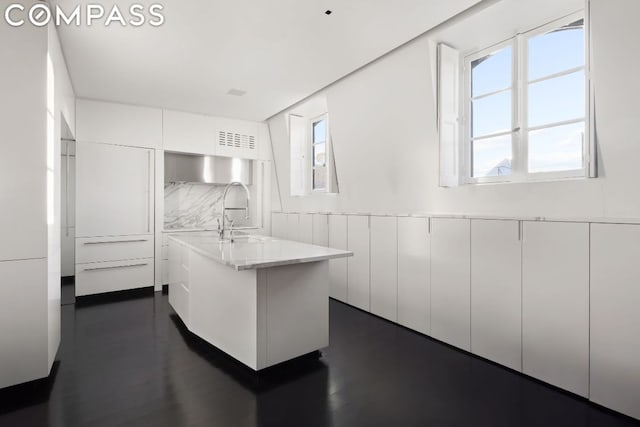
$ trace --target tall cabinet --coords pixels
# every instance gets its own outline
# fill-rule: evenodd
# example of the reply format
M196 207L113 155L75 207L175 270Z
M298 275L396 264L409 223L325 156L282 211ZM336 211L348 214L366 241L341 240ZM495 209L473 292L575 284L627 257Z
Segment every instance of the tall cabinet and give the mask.
M640 225L624 224L591 224L591 306L590 329L590 396L591 400L636 418L640 418L640 318Z
M370 236L370 276L370 308L372 313L389 320L396 322L398 318L398 302L397 298L398 294L397 278L398 274L398 241L397 218L389 216L383 217L373 216L369 219L371 223Z
M347 258L329 260L330 296L333 298L343 302L347 302ZM328 245L330 248L347 250L347 232L348 226L346 215L335 215L333 214L328 216Z
M355 254L351 257L347 258L347 302L356 307L366 311L370 311L370 216L350 215L347 218L347 249Z
M513 220L471 220L471 352L521 372L522 346L521 327L522 284L521 255L521 222Z
M77 196L76 219L76 292L77 296L128 289L153 286L154 276L154 150L150 149L98 143L80 142L77 146Z
M523 372L534 377L587 398L589 390L589 225L585 223L555 222L532 222L524 221L522 257L523 279L522 290Z
M470 347L471 322L470 317L470 221L466 219L434 218L432 222L431 233L431 331L434 338L463 349L469 351Z
M397 281L397 309L398 323L425 334L430 334L430 311L431 307L430 298L431 291L430 280L430 252L431 248L429 222L429 218L399 217L398 222L397 238L398 246Z

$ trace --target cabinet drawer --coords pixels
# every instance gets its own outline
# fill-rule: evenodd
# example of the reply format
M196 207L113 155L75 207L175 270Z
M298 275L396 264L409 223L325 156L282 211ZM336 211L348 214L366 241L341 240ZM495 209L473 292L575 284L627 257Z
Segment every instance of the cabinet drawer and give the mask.
M81 264L76 264L76 296L79 296L154 286L154 262L153 258L132 260L109 262L104 262Z
M185 325L189 326L188 316L189 310L188 311L189 303L189 291L182 284L178 283L179 284L170 285L169 290L169 302L172 307L182 320Z
M76 263L80 264L85 263L146 258L150 258L154 257L154 243L153 236L147 235L141 235L139 236L107 237L81 238L76 239Z

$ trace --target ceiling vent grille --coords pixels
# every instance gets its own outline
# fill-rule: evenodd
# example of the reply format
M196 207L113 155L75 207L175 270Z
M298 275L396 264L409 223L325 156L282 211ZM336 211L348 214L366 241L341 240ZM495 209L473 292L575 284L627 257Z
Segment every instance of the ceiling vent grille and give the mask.
M254 135L250 135L227 131L219 131L218 140L219 146L240 149L256 150L256 138Z

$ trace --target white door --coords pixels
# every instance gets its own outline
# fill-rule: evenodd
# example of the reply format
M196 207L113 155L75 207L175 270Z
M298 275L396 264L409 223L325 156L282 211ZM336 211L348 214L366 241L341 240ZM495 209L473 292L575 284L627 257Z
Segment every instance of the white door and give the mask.
M329 261L330 293L331 297L343 302L347 302L347 258L334 259ZM328 220L328 246L335 249L347 250L347 217L343 215L329 215Z
M521 334L521 305L522 301L521 278L521 237L519 221L485 220L471 220L471 351L475 354L521 372L522 347Z
M523 372L541 380L582 396L588 396L589 386L589 225L585 223L539 222L524 222L522 262L523 274Z
M371 223L370 241L371 249L371 286L371 312L386 319L397 322L397 296L398 292L397 279L398 246L397 237L397 219L393 217L381 217L371 216Z
M429 222L428 218L421 218L399 217L398 222L398 323L425 334L430 333L430 245Z
M114 236L152 234L154 229L154 190L154 152L150 149L91 143L78 143L76 162L77 169L76 230L77 237Z
M431 238L431 334L435 338L465 350L470 351L470 221L466 219L456 219L432 218Z
M347 265L347 302L351 305L366 311L370 311L370 251L369 216L348 216L347 239L348 250L353 251L354 255L348 258Z
M640 225L604 224L591 224L591 317L590 330L591 334L590 349L590 400L636 418L640 418L640 281Z

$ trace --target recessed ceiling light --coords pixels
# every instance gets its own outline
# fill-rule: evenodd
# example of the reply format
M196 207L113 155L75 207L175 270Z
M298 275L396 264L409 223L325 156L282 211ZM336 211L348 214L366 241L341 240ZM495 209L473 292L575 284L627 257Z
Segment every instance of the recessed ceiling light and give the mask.
M327 10L326 9L325 14L328 15L332 14L332 11L331 10Z
M246 94L247 93L246 91L234 88L231 88L227 93L228 95L237 96L242 96Z

